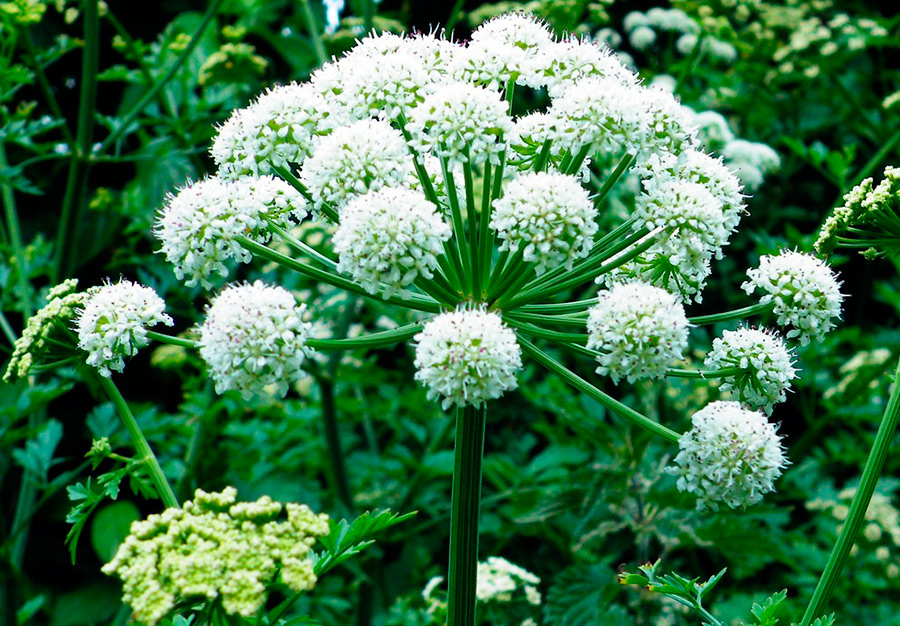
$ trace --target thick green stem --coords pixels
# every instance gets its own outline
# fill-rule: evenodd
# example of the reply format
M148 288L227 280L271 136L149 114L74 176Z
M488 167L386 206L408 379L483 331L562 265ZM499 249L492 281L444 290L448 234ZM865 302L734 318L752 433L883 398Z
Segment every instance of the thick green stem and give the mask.
M678 442L679 434L656 422L616 400L577 375L560 363L539 349L526 339L520 335L519 340L520 345L525 352L544 367L560 376L564 381L576 389L590 396L611 411L627 419L653 433L673 442Z
M317 378L321 395L323 425L327 448L329 456L333 487L346 513L352 516L355 508L351 492L343 454L335 407L335 395L334 382L328 377L322 376Z
M94 372L95 379L112 401L130 436L138 457L142 462L146 463L151 481L154 485L158 494L166 508L175 508L179 506L178 501L156 458L127 403L116 386L110 378L104 377Z
M486 409L467 406L457 412L457 428L451 505L448 614L448 626L475 626L477 565L483 453L486 421Z
M190 339L168 335L154 331L148 330L146 332L148 339L162 343L192 349L197 349L199 346L199 342Z
M394 329L357 337L341 339L309 339L306 344L312 348L326 351L333 350L343 350L365 348L377 348L404 342L422 330L422 323L418 322Z
M452 227L454 232L455 248L458 257L457 269L460 270L461 286L465 293L471 293L473 278L471 260L464 222L459 204L458 194L453 174L450 170L447 158L441 158L440 162L451 209Z
M898 362L894 378L894 385L868 458L843 528L837 540L804 615L800 626L809 626L814 620L823 615L860 529L865 520L865 516L884 466L890 446L900 418L900 362Z

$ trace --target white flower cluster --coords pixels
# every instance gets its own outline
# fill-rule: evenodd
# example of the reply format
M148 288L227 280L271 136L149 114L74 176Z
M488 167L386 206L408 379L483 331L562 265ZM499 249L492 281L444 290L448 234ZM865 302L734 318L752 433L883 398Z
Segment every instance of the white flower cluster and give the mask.
M202 359L206 362L218 393L237 389L246 398L263 392L265 387L273 385L277 394L284 397L289 385L302 377L301 364L313 352L305 344L313 325L302 320L306 305L297 303L291 293L281 287L264 285L260 280L253 284L230 285L216 297L208 308L206 319L200 327L199 350Z
M677 489L696 495L698 510L717 510L721 502L733 508L744 507L760 502L765 493L774 491L774 482L788 463L775 425L768 422L762 413L745 409L737 402L712 402L692 416L692 428L681 436L679 443L680 451L666 471L678 477Z
M254 502L236 502L236 488L229 487L220 493L208 493L197 489L193 501L185 502L183 508L171 508L132 524L129 535L120 546L114 558L101 569L105 574L118 576L123 582L123 600L130 605L137 620L149 626L154 626L182 601L219 599L224 610L231 615L254 616L266 600L268 586L275 582L276 574L282 583L296 593L312 589L317 579L308 555L317 538L329 534L328 516L315 514L305 505L277 503L265 496Z
M761 257L759 267L747 271L748 279L741 287L750 295L758 288L765 293L760 299L761 304L773 303L778 324L791 327L787 334L788 338L796 338L804 346L812 340L819 340L834 327L836 318L840 318L843 295L839 291L840 285L831 269L822 261L811 255L794 251L782 251L778 256L766 255Z
M282 180L269 176L256 178L244 177L231 181L218 178L208 178L186 187L170 198L167 204L159 213L154 233L162 242L161 251L174 266L175 275L189 286L199 283L208 289L214 285L209 278L215 273L226 277L228 270L227 261L249 262L252 256L234 238L241 234L260 242L266 242L270 236L267 226L268 219L281 224L302 220L308 214L306 202L295 189Z
M307 160L300 177L315 199L317 206L327 203L339 210L348 202L356 196L385 187L403 186L412 174L412 166L407 145L401 133L386 122L375 120L363 120L337 129L330 135L320 140L312 156Z
M327 134L337 125L341 123L340 112L333 109L323 96L315 92L310 85L292 83L269 90L248 107L236 110L218 130L211 149L220 177L230 179L246 176L258 176L272 173L272 165L283 167L301 164L312 149L315 137Z
M676 297L660 288L640 283L619 284L599 293L599 302L589 310L587 325L589 335L587 347L599 352L597 373L611 376L616 383L623 377L630 382L644 378L661 378L671 363L680 359L687 345L689 325L682 305Z
M700 39L700 25L681 9L666 9L656 6L645 13L633 11L625 16L623 25L629 37L630 44L637 50L645 51L656 43L659 31L680 34L674 46L683 55L691 55ZM708 57L730 64L737 60L737 51L733 45L706 33L702 39L701 50Z
M712 349L703 363L709 369L739 368L743 371L739 375L725 377L721 386L723 392L733 391L741 402L771 414L774 403L786 401L785 394L796 374L791 355L784 341L779 335L759 329L741 328L734 331L725 330L722 337L714 339Z
M488 400L498 398L518 385L516 375L522 366L521 351L514 332L504 325L498 314L478 309L461 309L441 314L428 321L422 332L416 335L415 378L426 387L429 399L441 398L444 409L454 406L480 405Z
M541 581L537 576L501 557L490 557L484 562L479 562L477 566L477 574L476 595L478 600L482 602L511 602L514 594L519 588L523 591L527 602L534 606L541 605L541 595L537 588Z
M161 323L171 327L175 322L165 312L165 303L152 288L122 280L118 283L89 289L82 309L75 320L75 329L78 336L78 347L88 352L87 363L96 368L102 376L110 377L110 370L121 372L124 368L124 358L134 356L139 349L149 344L147 329Z
M781 166L781 159L777 152L767 144L739 139L735 139L722 148L722 153L728 165L741 179L744 185L748 190L755 191L761 186L766 176L779 170Z
M571 268L575 260L585 257L589 254L594 236L598 228L595 220L597 211L588 194L576 178L559 173L538 172L523 174L509 183L504 196L495 201L490 225L503 242L500 249L517 251L520 247L524 248L523 260L535 263L535 269L539 274L559 265Z
M340 225L333 238L334 247L339 256L338 270L351 274L370 293L377 294L382 283L387 287L382 295L386 298L412 284L419 276L430 278L438 265L437 256L443 254L443 243L451 237L451 229L438 212L436 207L417 192L406 189L386 188L357 197L349 203L342 212Z

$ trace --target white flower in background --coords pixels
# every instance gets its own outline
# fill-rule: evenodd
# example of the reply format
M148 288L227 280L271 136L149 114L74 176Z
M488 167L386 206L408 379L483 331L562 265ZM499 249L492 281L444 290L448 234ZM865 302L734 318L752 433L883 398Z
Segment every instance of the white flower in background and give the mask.
M499 163L499 156L506 146L505 135L512 130L512 121L507 113L508 106L497 91L465 83L450 83L439 88L411 111L408 128L413 137L412 145L419 153L430 152L437 156L461 163L469 161L476 165L487 160L494 164Z
M482 602L512 602L514 592L521 588L528 603L535 606L541 604L541 597L537 587L541 581L537 576L501 557L490 557L484 562L479 562L477 566L477 574L476 595L478 600Z
M497 233L502 242L500 250L517 250L524 246L524 260L535 263L535 269L540 274L558 265L571 268L574 261L588 255L598 226L595 221L597 211L587 192L575 177L559 173L538 172L523 174L509 183L504 196L495 201L490 225Z
M307 214L306 202L295 189L281 179L266 176L259 178L244 177L233 181L211 178L189 185L170 198L166 206L160 211L153 232L162 244L161 251L174 266L175 275L189 286L199 283L208 289L214 285L209 278L215 273L225 277L228 272L227 261L249 262L252 256L234 238L241 234L262 243L270 238L266 221L287 224L287 217L300 222Z
M703 363L708 369L740 368L742 373L724 378L720 389L725 392L732 391L740 401L752 407L771 413L774 403L786 401L786 393L796 375L791 355L783 339L778 335L767 331L749 328L742 328L733 331L725 330L721 338L713 340L712 349Z
M692 428L681 436L679 443L680 451L666 471L678 477L677 486L679 490L697 495L697 510L717 510L721 502L732 508L744 507L760 502L765 493L774 491L774 483L788 463L775 425L768 422L762 413L745 409L737 402L719 402L709 404L692 416Z
M379 282L389 287L382 296L386 298L410 285L420 276L430 279L438 264L437 257L443 253L443 244L452 234L450 227L443 219L436 206L424 198L421 193L407 189L387 188L356 197L342 210L340 224L333 238L334 247L339 256L338 270L351 274L369 293L378 294Z
M124 368L124 358L134 356L139 349L149 344L147 329L161 323L171 327L175 322L165 312L165 303L152 288L123 280L118 283L105 285L90 289L81 311L76 317L74 325L78 338L78 347L88 352L87 363L98 369L101 376L110 377L110 370L121 372Z
M237 389L245 398L262 393L266 386L274 385L278 396L284 396L290 384L303 377L301 366L305 358L313 354L306 344L312 325L301 320L307 305L297 303L293 295L281 286L265 286L260 280L252 284L230 285L214 298L207 310L206 320L200 326L199 350L201 358L206 362L218 394Z
M741 139L737 139L730 142L722 148L722 153L728 166L739 176L747 189L755 192L761 185L766 176L777 171L781 165L780 157L776 151L764 143L752 142Z
M655 42L657 37L656 32L648 26L640 26L629 32L629 42L635 49L644 51L651 47Z
M616 384L622 377L631 382L644 378L660 378L674 361L680 360L687 345L689 325L681 301L663 289L646 284L631 283L617 285L599 293L598 303L589 310L587 328L589 335L587 347L599 352L597 373L611 376Z
M248 107L236 110L218 130L210 152L218 168L218 175L224 178L236 178L242 176L258 176L271 173L273 164L282 167L301 164L312 149L314 138L331 132L334 127L347 122L346 117L308 84L291 84L270 88Z
M363 120L338 129L320 141L312 154L306 161L300 175L301 180L309 190L318 205L328 203L338 210L355 197L381 188L402 186L411 175L412 165L407 145L401 133L385 121L373 120Z
M441 398L444 409L454 406L480 405L488 400L498 398L518 385L516 376L522 366L521 351L514 332L507 327L496 313L475 309L460 309L438 315L427 322L422 332L416 335L415 378L426 387L429 399Z
M695 112L689 108L689 116L691 116L691 123L697 130L699 140L702 145L711 150L720 151L728 144L735 140L736 138L727 121L721 114L715 111L707 111Z
M750 295L758 288L765 293L760 299L761 304L773 303L778 325L791 327L787 334L787 338L797 338L801 345L806 345L812 340L820 340L835 326L835 319L840 318L843 296L839 291L840 285L833 272L824 262L809 254L786 250L776 256L770 255L761 256L759 268L747 270L748 279L741 287Z

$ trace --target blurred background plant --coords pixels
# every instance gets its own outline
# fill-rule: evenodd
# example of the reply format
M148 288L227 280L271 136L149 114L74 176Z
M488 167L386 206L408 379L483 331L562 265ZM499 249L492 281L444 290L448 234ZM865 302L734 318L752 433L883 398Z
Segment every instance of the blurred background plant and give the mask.
M0 3L0 192L4 207L0 241L0 326L5 354L54 284L75 275L87 286L118 274L154 287L179 321L202 309L201 291L181 288L151 237L151 224L167 193L215 169L207 152L215 127L267 86L305 78L324 60L349 48L369 27L396 33L448 23L460 38L488 17L518 6L546 18L554 28L604 40L654 84L672 91L695 112L707 149L725 157L754 192L743 228L712 275L703 306L714 312L743 305L739 271L783 247L809 250L819 224L854 184L900 158L899 18L855 1L815 0L637 3L566 0L437 6L427 3L287 1L175 1L141 7L99 2L16 0ZM604 407L529 369L523 374L519 391L494 408L486 442L482 556L503 555L540 579L541 606L536 612L489 612L497 625L504 614L548 624L696 624L677 602L620 587L616 569L663 559L664 569L702 577L728 567L716 590L715 614L724 624L749 620L749 606L788 586L784 615L800 615L826 560L888 396L889 374L900 353L900 283L896 269L838 255L848 297L843 326L814 349L798 349L799 378L793 395L772 414L787 436L788 456L797 460L766 504L745 512L698 513L663 469L669 460L662 444L607 420ZM324 579L298 609L326 623L428 624L432 616L422 590L445 569L452 455L448 420L412 380L411 358L402 347L390 352L352 351L324 363L319 376L301 380L287 398L245 402L237 395L216 396L195 355L169 345L136 357L120 383L179 498L235 484L247 500L266 494L276 500L302 502L334 516L372 508L421 509L415 520L394 530L349 572ZM99 573L134 520L159 508L125 483L116 500L99 502L71 561L65 547L68 486L88 479L92 441L106 437L113 451L129 447L126 433L100 391L70 369L0 387L0 587L3 624L124 624L128 619L117 583ZM838 590L842 623L900 624L888 593L897 587L897 485L884 481ZM241 278L273 277L345 327L382 330L407 323L392 307L366 303L272 267L238 269ZM716 397L705 384L677 380L620 386L622 399L646 414L686 428L690 410ZM336 423L348 489L342 490L323 440ZM357 585L368 578L374 588L369 610L357 611ZM609 205L620 211L629 204L624 183ZM889 458L886 475L900 476L900 458ZM709 343L722 325L696 331Z

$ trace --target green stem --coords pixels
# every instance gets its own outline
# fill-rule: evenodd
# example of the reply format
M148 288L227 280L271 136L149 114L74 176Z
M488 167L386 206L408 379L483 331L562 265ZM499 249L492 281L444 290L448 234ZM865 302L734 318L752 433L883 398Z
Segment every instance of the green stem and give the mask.
M268 223L270 229L277 233L286 243L296 250L305 254L318 262L325 267L333 271L337 271L337 262L320 253L310 246L297 239L284 228L270 220Z
M99 19L98 0L85 0L84 5L84 50L82 58L81 85L75 144L73 148L57 233L51 277L51 283L58 283L63 274L68 274L74 252L78 248L75 244L86 200L84 190L90 165L89 159L92 149L93 128L96 105L97 76L99 64Z
M693 325L706 325L735 320L741 320L750 316L765 313L774 309L774 303L764 304L758 303L723 313L692 317L688 319L689 323Z
M460 13L464 4L464 0L456 0L445 24L446 33L452 33L454 27L459 20Z
M598 298L594 297L589 299L559 303L553 303L524 305L520 310L524 312L554 315L563 314L574 314L586 312L592 306L598 303Z
M475 299L479 299L482 290L481 249L484 244L478 236L480 232L480 223L476 210L476 204L473 175L470 158L466 149L467 159L463 166L466 201L466 208L469 233L471 234L470 249L472 277L472 294Z
M747 373L746 369L738 367L730 367L716 370L693 370L674 368L668 368L665 373L667 377L698 379L706 379L723 378L741 375Z
M288 167L284 167L270 162L271 169L298 191L311 205L315 206L315 199L303 183L293 173ZM330 220L335 224L339 223L339 216L335 208L328 203L324 203L318 209Z
M472 281L472 274L471 259L469 255L465 227L462 215L455 183L446 158L441 158L440 163L449 199L454 237L456 245L454 250L458 255L460 274L462 281L462 288L465 293L471 293Z
M11 345L14 345L17 339L16 335L13 329L5 315L1 310L0 313L0 329Z
M107 393L129 433L136 450L138 458L147 465L151 481L154 485L158 494L166 508L177 508L179 504L174 492L167 480L157 459L147 441L127 403L116 386L111 379L100 375L92 369L93 376L103 390Z
M440 303L428 297L410 294L405 297L392 296L384 299L370 293L357 283L341 276L329 272L303 263L254 241L244 236L238 236L234 239L243 247L255 255L293 270L307 276L353 293L370 298L378 298L385 301L411 308L428 312L436 313L441 311L442 307Z
M486 296L486 292L490 279L490 273L494 240L494 235L489 225L491 220L492 210L492 167L489 160L484 165L482 200L479 228L479 248L481 256L480 265L481 274L479 280L482 290L474 294L476 299L483 300ZM502 177L502 163L493 174Z
M615 185L634 162L636 158L636 154L628 152L624 155L613 172L607 178L603 183L599 191L593 199L595 206L602 202Z
M545 324L553 326L574 327L583 328L586 326L587 318L586 312L582 314L568 315L549 315L524 312L520 310L517 310L506 314L510 319L535 324Z
M198 25L190 36L190 40L172 66L141 98L122 119L121 123L102 141L97 153L102 153L108 150L128 128L131 124L150 102L155 98L157 94L175 75L181 68L199 43L203 33L215 14L222 0L213 0Z
M333 487L347 515L353 516L355 507L351 493L336 416L334 383L329 377L323 376L316 377L320 389L324 432L329 456Z
M530 336L536 337L564 343L570 343L582 345L587 343L588 335L581 333L566 333L547 329L522 322L517 319L513 316L505 313L502 318L510 325Z
M538 348L528 340L520 336L519 341L521 348L532 358L546 368L560 376L564 381L579 391L585 393L611 411L631 421L641 427L674 443L679 441L679 434L641 414L618 401L586 381Z
M467 407L457 410L457 424L454 468L451 504L448 612L448 626L475 626L477 569L482 470L486 417L486 408Z
M900 362L898 362L894 378L894 385L852 503L844 527L837 540L799 626L809 626L814 620L823 615L863 522L878 481L883 469L892 440L900 419Z
M40 61L39 56L32 39L30 29L26 29L22 38L25 46L26 56L34 72L40 89L46 101L53 116L62 121L61 129L63 133L65 142L70 146L74 143L75 139L66 123L66 119L60 107L45 73L44 68Z
M199 346L199 342L190 339L168 335L147 329L146 334L148 339L162 343L186 348L189 349L197 349Z
M4 212L8 233L16 260L15 264L17 272L23 316L26 320L32 316L33 310L30 296L29 269L22 238L14 192L12 188L8 183L3 183L0 187ZM0 141L0 169L6 169L8 165L4 141Z
M418 322L403 326L399 328L370 334L365 336L341 339L309 339L306 344L312 348L325 351L336 350L344 350L366 348L377 348L402 342L409 339L421 331L423 323Z
M316 57L319 65L323 65L329 60L323 43L320 30L316 22L309 0L301 0L303 11L304 20L306 24ZM366 27L365 32L368 33L371 28L371 21Z

